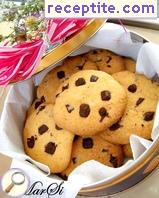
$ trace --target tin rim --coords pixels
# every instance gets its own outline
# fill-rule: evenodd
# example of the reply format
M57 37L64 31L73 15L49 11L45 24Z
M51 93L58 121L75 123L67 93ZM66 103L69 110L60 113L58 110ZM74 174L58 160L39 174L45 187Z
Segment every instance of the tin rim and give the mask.
M45 55L42 59L39 66L38 65L37 69L33 75L37 74L42 71L59 62L68 56L73 52L83 45L85 43L93 36L94 36L105 23L108 20L104 19L92 19L83 29L61 45L58 46L54 49Z

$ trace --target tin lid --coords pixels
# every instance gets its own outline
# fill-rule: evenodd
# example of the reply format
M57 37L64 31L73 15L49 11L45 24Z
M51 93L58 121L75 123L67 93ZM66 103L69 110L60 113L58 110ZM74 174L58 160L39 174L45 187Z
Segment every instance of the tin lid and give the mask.
M89 40L95 33L99 31L101 27L105 24L106 20L107 19L92 19L81 31L77 33L72 37L68 40L62 44L58 46L44 56L41 61L40 64L36 70L34 74L36 74L49 67L50 66L59 62L76 50Z

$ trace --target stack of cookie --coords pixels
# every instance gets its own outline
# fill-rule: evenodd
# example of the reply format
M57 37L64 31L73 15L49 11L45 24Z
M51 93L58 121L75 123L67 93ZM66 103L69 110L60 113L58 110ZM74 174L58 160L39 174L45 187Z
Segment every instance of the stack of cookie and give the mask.
M133 157L129 143L129 139L130 135L135 134L147 139L151 139L151 134L157 102L159 97L159 88L158 84L148 79L144 75L135 74L135 63L133 60L119 56L107 50L93 50L86 54L79 56L67 58L62 65L54 69L49 73L45 77L37 89L37 97L29 109L26 120L23 136L25 152L35 160L47 165L50 169L52 173L59 173L63 176L67 176L79 165L89 160L96 160L108 166L116 168L122 165L124 160L124 156L129 157Z

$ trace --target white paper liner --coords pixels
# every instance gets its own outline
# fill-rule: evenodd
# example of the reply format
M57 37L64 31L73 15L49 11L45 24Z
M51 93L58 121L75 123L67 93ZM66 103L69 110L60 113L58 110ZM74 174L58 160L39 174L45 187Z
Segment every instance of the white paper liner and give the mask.
M0 139L0 152L13 158L21 161L18 166L17 161L12 166L22 168L26 170L30 169L30 173L34 172L31 179L33 181L39 177L45 184L49 181L59 182L59 180L56 176L48 177L48 180L42 171L41 172L34 166L25 162L25 166L20 164L26 160L27 160L49 174L49 168L46 166L33 160L23 152L22 135L26 112L32 102L34 94L34 87L38 85L47 72L51 70L54 66L46 70L33 78L18 84L14 85L11 87L5 102L3 111L1 116L0 125L1 138ZM159 58L158 54L159 50L159 46L152 43L148 43L134 42L128 30L126 32L121 26L109 23L106 23L100 31L83 46L71 55L75 55L84 53L94 48L102 48L108 49L118 54L132 58L137 60L137 73L143 73L149 78L153 77L156 73L159 74L159 66L158 68ZM130 142L133 153L134 160L128 160L121 168L111 168L93 160L84 163L73 171L70 175L67 182L65 182L65 187L64 194L59 197L67 197L72 198L76 196L78 192L82 187L93 186L99 184L102 180L107 181L120 174L131 166L142 156L143 152L151 146L152 142L144 139L133 134L130 138ZM159 136L159 106L157 106L156 115L151 136L153 140Z

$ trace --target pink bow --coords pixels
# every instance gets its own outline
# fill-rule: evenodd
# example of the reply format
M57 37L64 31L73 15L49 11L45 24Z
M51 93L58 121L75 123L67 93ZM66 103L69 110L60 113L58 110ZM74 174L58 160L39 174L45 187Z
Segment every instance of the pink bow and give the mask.
M15 45L11 47L7 47L7 46L0 47L0 85L6 85L11 82L15 82L21 80L29 78L33 73L39 64L43 54L45 50L45 46L44 42L41 38L40 40L35 40L31 42L26 42Z
M47 30L49 40L53 43L60 41L65 39L74 33L78 31L85 26L88 21L87 19L74 19L70 18L72 19L49 19L48 22L48 32Z

